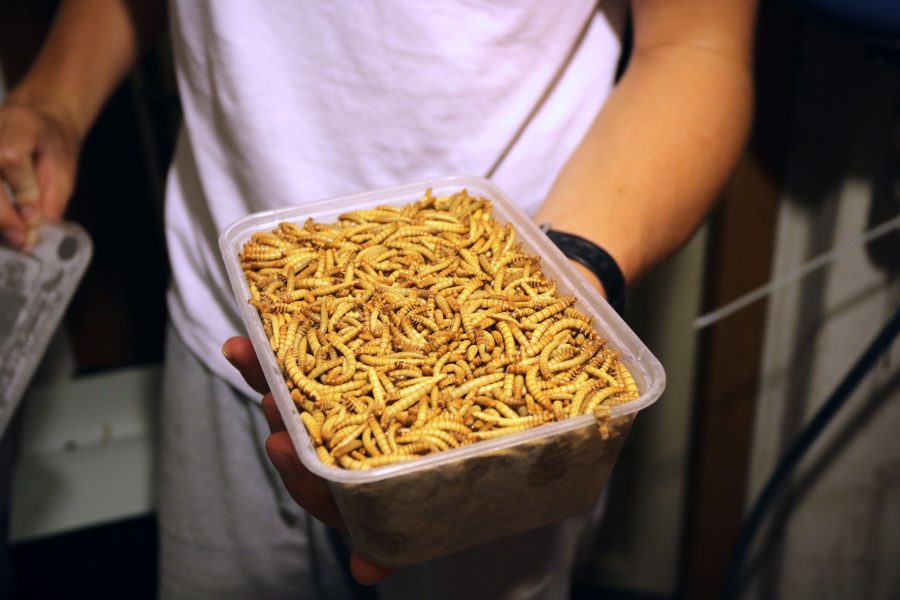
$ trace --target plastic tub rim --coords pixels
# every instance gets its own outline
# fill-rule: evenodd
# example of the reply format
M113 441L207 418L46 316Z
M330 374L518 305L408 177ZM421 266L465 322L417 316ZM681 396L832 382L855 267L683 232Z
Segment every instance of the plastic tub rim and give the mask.
M266 379L302 463L313 473L331 483L351 485L369 483L516 446L579 428L596 421L593 415L584 415L546 424L519 432L420 457L415 459L365 470L351 470L327 466L318 459L312 441L300 420L297 408L290 396L256 309L248 304L249 288L236 258L241 246L254 232L270 230L282 221L298 221L316 217L320 213L340 213L381 204L405 205L422 197L426 189L432 188L436 194L467 189L472 195L485 196L492 202L494 218L502 215L501 222L513 222L518 238L535 246L546 274L556 280L559 287L569 287L595 322L602 321L604 338L616 349L636 379L649 379L650 383L635 400L615 406L610 410L610 418L615 419L636 413L648 407L658 399L665 387L665 374L662 365L595 288L587 283L570 262L529 217L524 215L493 182L481 177L453 175L311 202L299 207L288 207L257 212L238 219L225 228L219 236L219 246L240 314L261 364ZM628 346L629 356L624 356L623 346Z

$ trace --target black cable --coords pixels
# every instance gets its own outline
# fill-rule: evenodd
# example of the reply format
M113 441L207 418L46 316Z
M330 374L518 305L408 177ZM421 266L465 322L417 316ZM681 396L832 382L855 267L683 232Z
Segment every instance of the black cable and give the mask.
M736 598L741 584L740 578L743 565L759 527L793 470L836 413L845 403L858 384L875 364L881 354L888 349L900 330L900 309L898 309L813 418L801 432L780 460L744 523L740 535L732 553L721 596L725 600Z

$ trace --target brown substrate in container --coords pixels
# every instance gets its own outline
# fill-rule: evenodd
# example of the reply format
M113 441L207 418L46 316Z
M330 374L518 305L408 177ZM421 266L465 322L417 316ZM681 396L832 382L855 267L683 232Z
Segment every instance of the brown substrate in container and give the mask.
M633 419L632 414L601 424L591 423L552 437L540 438L518 446L502 449L374 482L352 485L332 483L331 487L358 551L377 563L393 567L409 565L552 523L589 510L594 506L612 470ZM458 492L447 494L449 488Z

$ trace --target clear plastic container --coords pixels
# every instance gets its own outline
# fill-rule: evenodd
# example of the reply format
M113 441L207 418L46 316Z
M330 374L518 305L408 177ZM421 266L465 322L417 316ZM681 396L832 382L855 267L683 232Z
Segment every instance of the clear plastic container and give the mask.
M81 227L72 223L41 225L37 245L25 254L0 244L0 437L14 413L89 263L92 253L92 244L89 236Z
M300 460L308 469L328 482L357 550L379 564L394 567L408 565L562 520L590 509L598 500L637 412L655 402L665 387L665 373L659 362L594 288L588 284L543 232L491 182L479 177L453 176L250 215L229 226L220 236L219 244L241 314ZM430 186L435 196L445 196L467 188L470 195L491 199L496 221L513 224L524 251L541 256L543 273L557 281L559 293L576 296L578 308L594 319L595 328L620 355L639 387L639 399L613 407L608 419L585 415L422 457L412 461L354 472L321 464L286 385L255 308L247 303L251 296L238 259L241 248L254 232L273 230L283 220L300 223L309 218L322 223L332 223L344 212L384 205L403 205L419 200Z

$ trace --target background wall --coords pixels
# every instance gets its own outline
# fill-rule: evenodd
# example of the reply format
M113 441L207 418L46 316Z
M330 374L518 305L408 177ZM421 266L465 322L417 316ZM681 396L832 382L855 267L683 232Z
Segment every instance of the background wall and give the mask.
M900 62L892 49L824 27L807 28L802 37L795 110L783 197L779 212L774 277L834 247L842 251L837 260L828 267L776 293L770 300L753 447L750 496L755 498L781 452L824 401L900 303L900 235L897 231L866 247L857 241L866 230L900 213ZM896 598L900 595L900 454L900 346L895 342L803 463L759 548L747 597Z
M692 323L700 308L707 236L703 228L679 254L630 291L626 320L665 367L667 379L665 392L655 404L640 413L619 458L609 486L609 505L596 541L579 573L582 580L607 589L624 590L652 597L669 597L674 594L678 582L686 500L691 422L696 375L698 337Z

